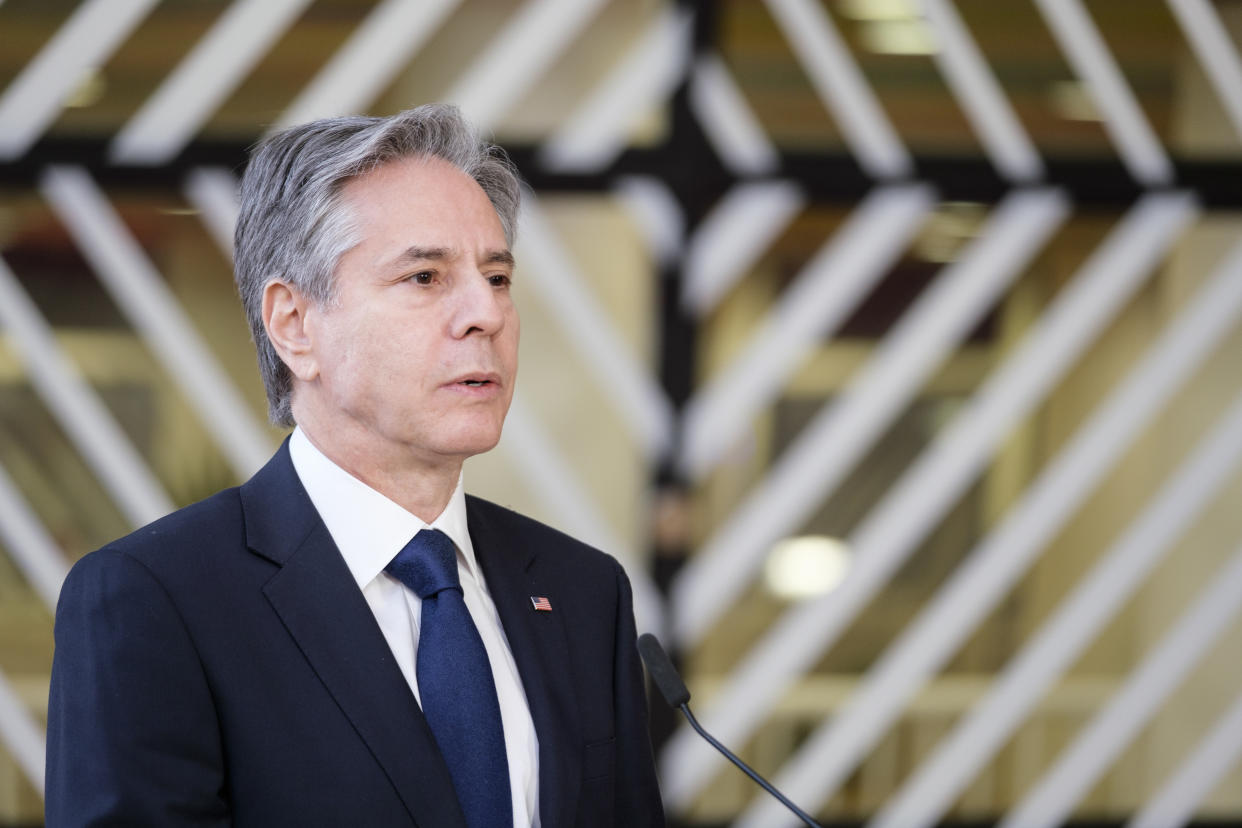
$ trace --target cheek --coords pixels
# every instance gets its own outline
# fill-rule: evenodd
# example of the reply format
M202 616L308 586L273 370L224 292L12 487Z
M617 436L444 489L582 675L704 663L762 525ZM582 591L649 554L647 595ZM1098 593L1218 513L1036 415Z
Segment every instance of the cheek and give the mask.
M515 370L517 365L520 339L520 319L516 310L513 310L509 321L506 326L508 334L506 338L506 357Z
M386 369L377 360L377 342L374 332L362 327L351 325L339 325L333 330L330 345L330 354L324 374L332 394L342 403L359 398L367 393L370 386L375 383L377 373L381 373Z

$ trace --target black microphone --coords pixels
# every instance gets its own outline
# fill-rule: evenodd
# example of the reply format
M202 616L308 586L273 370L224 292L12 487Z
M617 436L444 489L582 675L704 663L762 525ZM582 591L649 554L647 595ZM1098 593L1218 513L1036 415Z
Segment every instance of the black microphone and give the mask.
M652 679L662 695L670 706L681 711L696 732L759 785L783 804L811 828L823 828L817 822L705 730L692 713L688 704L691 697L688 689L654 634L645 633L638 638L637 645L641 657Z

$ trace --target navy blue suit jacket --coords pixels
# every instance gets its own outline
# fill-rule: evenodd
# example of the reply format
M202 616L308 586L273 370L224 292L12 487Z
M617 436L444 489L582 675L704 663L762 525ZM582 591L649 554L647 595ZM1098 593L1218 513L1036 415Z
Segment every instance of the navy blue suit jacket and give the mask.
M423 716L365 600L294 471L286 446L247 484L187 507L85 557L73 569L62 590L56 621L56 643L49 711L46 811L48 825L239 825L464 826L447 771ZM469 531L523 682L539 741L539 796L542 827L663 824L647 728L647 713L627 579L615 560L535 521L477 498L467 498ZM552 612L534 612L529 596L548 596Z

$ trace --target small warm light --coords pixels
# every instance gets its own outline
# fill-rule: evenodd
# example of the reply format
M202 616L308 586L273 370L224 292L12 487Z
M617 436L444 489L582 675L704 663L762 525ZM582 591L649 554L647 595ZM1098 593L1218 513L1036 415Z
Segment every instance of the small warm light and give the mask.
M796 600L820 596L832 591L844 578L849 568L850 558L848 546L841 540L821 535L808 535L784 539L773 546L765 564L765 579L767 587L773 594L783 599Z
M862 21L879 21L908 20L917 18L919 14L915 0L842 0L838 5L839 12L842 16L850 19Z
M862 24L859 29L860 43L869 51L879 54L912 56L917 55L930 55L938 52L938 45L932 29L922 19L913 18L896 20L871 21Z
M1085 85L1080 80L1054 82L1049 88L1048 95L1052 109L1063 119L1077 121L1099 121L1103 119Z

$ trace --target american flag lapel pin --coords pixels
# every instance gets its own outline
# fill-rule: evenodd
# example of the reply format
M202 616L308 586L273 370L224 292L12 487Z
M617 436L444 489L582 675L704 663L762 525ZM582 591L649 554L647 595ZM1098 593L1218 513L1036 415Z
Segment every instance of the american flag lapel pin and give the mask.
M534 611L552 612L552 607L548 597L537 596L530 596L530 600Z

